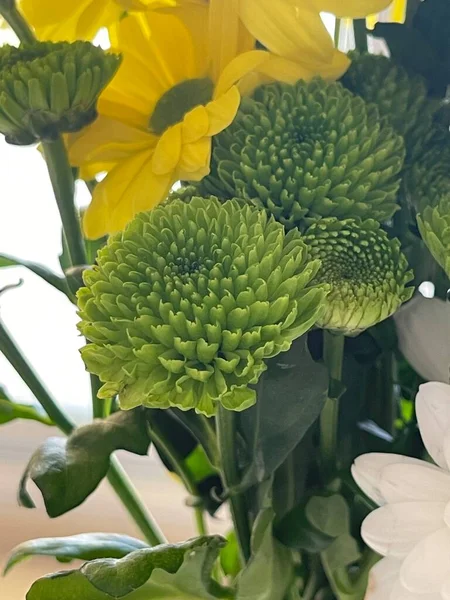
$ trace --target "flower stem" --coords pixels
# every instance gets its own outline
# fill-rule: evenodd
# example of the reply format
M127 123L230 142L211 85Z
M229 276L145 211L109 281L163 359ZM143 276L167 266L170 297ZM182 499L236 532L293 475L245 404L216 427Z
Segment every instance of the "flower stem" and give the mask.
M342 377L342 369L345 337L341 334L336 335L326 330L324 332L324 361L328 368L330 379L328 396L320 418L320 444L322 464L325 476L327 479L332 475L336 468L338 432L339 404L339 387Z
M79 219L74 202L74 180L64 143L61 137L55 140L43 142L42 146L60 215L62 220L64 236L68 250L71 264L74 266L86 265L87 261L84 243L81 233L79 223Z
M356 49L362 52L367 52L368 48L367 38L366 23L365 19L355 19L353 22Z
M198 533L205 536L207 530L205 521L203 508L199 503L199 494L196 482L191 472L174 446L168 438L164 434L162 430L158 425L155 419L149 421L149 434L154 444L170 463L177 474L183 482L188 492L192 497L194 501L194 507Z
M219 452L217 442L217 438L212 421L202 415L195 414L194 411L183 411L175 409L169 409L170 414L192 434L202 446L208 458L212 465L217 467L219 464Z
M31 43L37 40L32 30L25 19L15 5L10 8L0 8L0 12L4 18L16 34L22 43Z
M10 363L23 380L52 420L55 425L68 436L75 429L75 425L67 416L47 390L25 358L7 329L0 321L0 351ZM150 544L164 544L165 540L153 518L144 506L126 473L116 458L112 458L108 476L108 480L122 501L125 507Z
M235 446L236 432L235 422L237 414L220 406L219 407L217 418L217 429L219 445L221 456L222 475L225 489L230 495L230 504L231 512L242 559L244 564L249 560L251 552L250 547L250 529L244 496L233 489L240 483L239 472L237 466L237 459Z

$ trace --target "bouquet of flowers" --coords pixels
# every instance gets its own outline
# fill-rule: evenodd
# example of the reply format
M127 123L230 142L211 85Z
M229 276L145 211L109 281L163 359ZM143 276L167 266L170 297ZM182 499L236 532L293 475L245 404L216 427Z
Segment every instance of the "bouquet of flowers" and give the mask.
M59 427L62 436L49 438L31 458L19 486L19 501L24 508L34 508L29 481L38 487L50 518L79 507L106 477L142 533L140 540L111 533L33 540L13 549L6 570L31 555L50 554L60 561L84 560L83 565L36 580L26 600L184 600L225 598L239 600L444 600L450 598L450 314L445 299L450 277L450 114L446 97L450 76L450 3L443 0L279 0L0 0L0 12L21 43L0 46L0 131L11 145L36 145L47 166L62 224L61 275L35 264L1 254L0 267L22 263L79 306L79 331L86 341L80 356L92 378L93 423L76 428L0 321L0 350L37 398L39 406L25 406L0 392L0 423L26 417ZM119 449L146 456L151 445L186 489L199 534L193 539L170 545L113 453ZM228 505L234 525L226 539L207 530L205 515ZM93 198L81 215L74 205L74 181L84 181ZM325 26L322 13L334 14L334 42ZM94 44L101 29L109 40L106 50Z

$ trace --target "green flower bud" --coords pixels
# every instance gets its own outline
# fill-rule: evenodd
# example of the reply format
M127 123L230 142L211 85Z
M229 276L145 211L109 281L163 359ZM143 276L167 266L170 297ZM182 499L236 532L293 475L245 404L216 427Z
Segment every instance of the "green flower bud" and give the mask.
M405 141L407 163L413 161L422 154L426 146L432 138L443 134L444 128L433 120L441 105L440 100L428 98L428 86L426 81L422 76L410 74L401 66L394 63L387 57L365 53L356 52L351 52L352 64L342 79L342 83L355 94L362 97L365 101L375 103L382 117L386 117L396 132L404 137Z
M311 256L321 260L322 264L315 281L329 284L332 288L325 301L325 311L316 324L320 327L353 336L385 319L395 312L401 304L412 296L413 288L404 286L414 277L400 248L400 242L396 239L389 239L377 221L370 219L363 221L353 219L339 220L335 218L327 218L316 222L307 230L303 238L310 250Z
M396 198L404 155L404 141L381 119L375 106L369 105L337 83L329 83L317 78L308 83L301 81L294 85L276 83L259 87L251 98L244 98L234 122L214 138L210 175L202 180L202 190L222 197L237 196L265 209L288 228L297 227L303 228L321 217L371 217L381 221L392 216L397 209Z
M450 138L447 133L447 143L443 144L435 144L429 147L428 151L408 169L405 178L405 186L410 204L412 205L416 212L421 212L428 206L436 206L442 197L450 193Z
M426 206L421 214L417 214L417 221L420 233L424 242L437 262L444 270L450 279L450 192L440 198L436 206Z
M323 286L312 283L321 263L311 259L297 229L286 234L284 227L261 211L233 200L223 203L214 198L195 198L187 203L177 199L139 215L122 232L111 237L105 247L99 251L96 268L84 273L85 288L79 290L80 330L92 343L83 348L82 356L89 371L98 375L105 384L99 392L100 398L118 394L122 408L129 409L141 404L153 408L179 407L184 410L195 408L197 412L210 416L216 412L218 403L231 410L243 410L255 402L255 391L246 386L256 383L266 367L264 360L288 350L293 340L313 326L321 312L325 295Z
M100 93L114 75L120 63L120 56L109 54L87 42L38 42L17 48L6 45L0 48L0 132L6 136L6 141L13 144L26 145L41 140L52 140L60 133L78 131L96 118L96 102Z

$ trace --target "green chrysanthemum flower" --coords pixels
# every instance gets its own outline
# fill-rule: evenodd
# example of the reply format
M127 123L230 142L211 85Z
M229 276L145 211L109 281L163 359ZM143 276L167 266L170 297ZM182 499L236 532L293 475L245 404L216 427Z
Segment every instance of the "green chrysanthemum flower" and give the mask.
M400 242L396 239L390 240L377 221L370 219L363 221L353 219L339 220L335 218L327 218L314 223L305 233L303 239L310 249L311 256L321 260L322 264L315 282L329 284L332 288L325 301L326 309L316 324L323 328L353 336L385 319L395 312L402 303L410 298L414 288L405 286L414 277L400 248Z
M288 228L297 227L303 228L315 220L326 216L347 217L371 217L381 221L392 216L397 209L396 196L399 185L399 175L404 159L404 141L381 119L375 106L369 105L337 83L329 83L317 78L308 83L301 81L294 86L276 83L257 88L252 98L244 98L232 125L214 138L211 175L202 180L202 190L223 197L238 196L266 209Z
M54 139L59 133L78 131L96 118L96 101L101 92L115 73L120 63L120 56L109 54L87 42L38 42L17 48L6 45L0 48L0 131L9 143L23 145L31 144L37 141Z
M310 328L321 314L325 292L323 286L311 283L321 265L318 260L309 260L308 252L297 229L286 234L283 227L264 212L232 200L223 204L216 199L193 198L189 203L176 200L139 215L119 234L115 234L98 254L98 266L84 274L86 287L79 291L80 330L92 342L81 351L89 371L98 375L105 384L98 395L106 398L118 392L122 409L142 405L157 408L178 407L184 410L195 408L197 412L213 416L219 403L231 410L243 410L255 402L255 391L246 386L256 383L266 367L264 360L289 349L292 341Z
M410 203L417 212L421 212L428 206L436 206L442 197L450 194L450 135L447 134L447 142L444 144L437 144L430 146L426 153L408 169L405 178L405 187Z
M418 225L422 238L436 261L444 270L450 279L450 193L440 198L437 206L429 206L425 207L422 213L417 216Z
M411 75L401 66L394 63L387 57L365 53L354 52L350 54L352 60L352 64L342 79L342 83L355 94L362 97L366 102L372 102L376 104L381 116L387 117L396 132L404 137L408 162L413 161L423 153L425 147L431 139L444 134L444 128L433 120L441 105L439 101L428 97L428 87L425 79L419 75Z

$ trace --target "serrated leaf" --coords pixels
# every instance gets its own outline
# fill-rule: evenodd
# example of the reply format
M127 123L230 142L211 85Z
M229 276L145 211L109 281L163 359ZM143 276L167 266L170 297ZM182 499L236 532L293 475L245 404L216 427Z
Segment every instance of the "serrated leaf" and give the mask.
M292 582L293 568L290 551L276 540L273 534L273 521L275 513L272 508L264 508L256 519L252 536L252 556L248 564L238 577L237 590L237 600L282 600Z
M69 562L74 559L87 560L102 558L121 558L136 550L149 547L145 542L125 535L98 533L89 533L66 537L36 539L25 542L19 545L12 551L4 570L5 574L16 565L26 559L33 556L52 556L62 562Z
M314 362L307 347L305 335L293 343L290 350L268 361L268 369L261 377L257 389L257 402L254 406L239 414L239 429L246 445L247 465L243 479L243 485L248 486L265 480L279 467L299 443L320 414L326 398L328 387L328 371L322 364Z
M65 278L61 277L49 269L39 264L17 258L4 254L0 254L0 268L15 266L21 266L27 268L51 285L66 295L70 295Z
M150 442L147 431L145 417L141 408L133 411L116 413L107 419L95 421L91 424L79 428L68 438L53 437L46 440L33 455L20 482L19 493L19 503L29 508L34 508L34 504L26 489L27 482L30 478L41 491L48 515L53 518L61 515L80 505L97 487L109 469L111 454L117 450L125 450L140 455L146 455Z
M115 599L134 600L161 600L213 600L233 597L231 590L219 586L211 577L212 568L225 541L219 536L198 538L181 544L160 546L136 551L119 560L111 559L96 560L84 564L79 570L51 575L38 580L33 585L27 595L27 600L105 600Z

